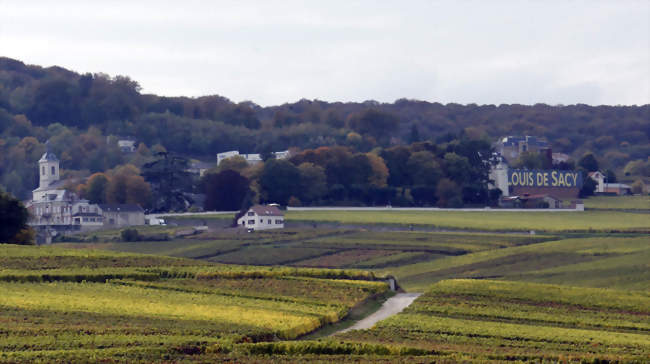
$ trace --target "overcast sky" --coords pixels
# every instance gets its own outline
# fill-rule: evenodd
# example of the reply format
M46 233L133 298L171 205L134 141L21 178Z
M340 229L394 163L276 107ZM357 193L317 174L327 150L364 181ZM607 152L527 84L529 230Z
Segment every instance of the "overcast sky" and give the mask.
M650 104L650 0L630 1L615 0L607 1L350 1L241 1L66 1L0 0L0 55L43 66L57 65L79 72L103 72L112 75L126 75L139 82L145 93L174 96L196 96L218 94L235 101L249 100L265 106L292 102L304 98L331 101L362 101L372 99L385 102L408 98L439 102L491 104L511 103L588 104Z

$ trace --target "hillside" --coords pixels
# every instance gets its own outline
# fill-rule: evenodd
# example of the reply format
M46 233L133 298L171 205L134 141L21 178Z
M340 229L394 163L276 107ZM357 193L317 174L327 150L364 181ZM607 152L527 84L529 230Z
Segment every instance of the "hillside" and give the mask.
M45 141L51 139L54 152L61 157L63 169L88 173L104 171L128 162L105 138L110 135L134 137L145 149L154 147L212 162L217 153L230 150L252 153L293 148L304 149L335 145L346 146L357 152L427 140L440 144L460 137L493 140L505 135L523 134L547 137L555 151L570 154L575 161L586 152L593 152L603 169L612 169L622 177L624 167L632 161L645 163L650 152L650 105L634 106L544 105L460 105L401 99L389 104L370 101L361 103L325 102L317 100L302 100L277 106L262 107L251 102L235 103L222 96L214 95L192 98L142 94L138 83L125 76L112 77L103 73L81 74L56 66L46 68L0 57L0 184L23 199L36 180L35 171L30 170L43 150ZM633 174L646 175L648 167L641 165L625 170Z

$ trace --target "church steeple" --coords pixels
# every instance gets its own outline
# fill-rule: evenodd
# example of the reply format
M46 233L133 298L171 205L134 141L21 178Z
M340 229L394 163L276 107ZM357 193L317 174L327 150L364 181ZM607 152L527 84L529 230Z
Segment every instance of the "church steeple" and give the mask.
M39 188L46 188L52 184L60 179L59 162L58 158L54 154L51 150L49 140L45 143L47 149L39 161Z

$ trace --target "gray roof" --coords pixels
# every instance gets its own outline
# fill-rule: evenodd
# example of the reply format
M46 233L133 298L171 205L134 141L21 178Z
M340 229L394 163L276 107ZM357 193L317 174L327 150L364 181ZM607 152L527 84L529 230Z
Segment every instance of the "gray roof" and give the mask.
M55 154L49 151L48 151L44 153L39 161L39 162L48 161L59 161Z
M93 212L79 212L72 215L75 216L85 216L96 217L100 217L102 216L98 214Z
M46 152L44 153L39 161L39 162L46 161L59 161L58 159L53 152L52 152L50 147L49 140L45 142L46 148Z
M104 212L144 212L144 211L139 205L135 204L99 204L100 209Z

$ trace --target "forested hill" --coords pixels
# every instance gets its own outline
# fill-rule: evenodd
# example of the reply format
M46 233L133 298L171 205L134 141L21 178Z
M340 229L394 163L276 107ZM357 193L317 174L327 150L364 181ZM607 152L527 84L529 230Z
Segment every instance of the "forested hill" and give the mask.
M104 171L117 164L96 140L109 135L132 136L149 147L159 144L171 151L211 161L218 152L233 150L244 152L265 152L293 147L302 149L334 145L350 146L352 150L365 152L375 148L424 140L440 143L452 139L452 135L462 135L472 138L488 138L492 140L505 135L533 135L547 137L556 152L565 152L576 158L588 151L594 152L602 167L620 171L629 161L647 158L650 153L650 106L526 105L474 105L444 104L402 99L389 103L368 102L358 103L329 102L304 100L278 106L262 107L251 102L235 103L222 96L184 97L165 97L141 93L138 83L125 76L112 77L102 73L81 74L58 67L42 68L8 58L0 58L0 184L8 185L28 176L15 176L7 181L13 163L33 163L30 153L36 154L44 141L51 138L55 153L63 156L63 168L74 170ZM11 151L27 137L35 137L33 150ZM16 161L22 154L24 161Z

